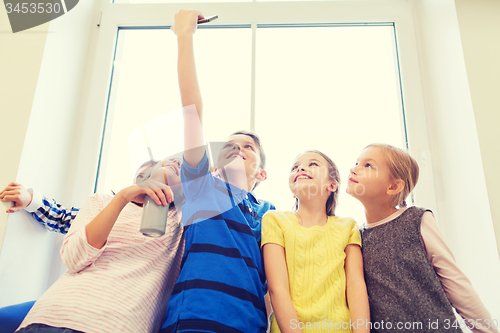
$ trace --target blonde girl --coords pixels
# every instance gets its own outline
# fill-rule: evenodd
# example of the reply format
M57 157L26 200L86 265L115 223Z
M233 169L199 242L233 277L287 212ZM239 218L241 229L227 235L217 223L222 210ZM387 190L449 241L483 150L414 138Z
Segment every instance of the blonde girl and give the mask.
M499 332L494 328L495 324L468 280L456 265L453 255L443 240L431 211L422 208L412 207L407 208L406 199L417 183L419 171L416 161L406 152L393 146L382 144L371 144L363 150L350 174L347 191L364 205L367 223L361 232L362 237L365 277L370 303L372 332L459 332L466 324L475 332ZM465 319L456 320L452 307Z
M337 167L330 158L318 151L306 151L297 157L290 171L289 186L296 199L295 211L269 211L262 219L262 243L266 275L274 314L271 325L271 332L368 332L369 312L367 295L363 274L363 265L359 230L354 220L350 218L340 218L335 215L340 180Z

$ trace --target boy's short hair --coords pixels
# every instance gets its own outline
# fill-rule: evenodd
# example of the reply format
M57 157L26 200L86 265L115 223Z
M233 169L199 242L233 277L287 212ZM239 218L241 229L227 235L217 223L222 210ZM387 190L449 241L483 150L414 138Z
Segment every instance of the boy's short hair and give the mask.
M252 138L259 149L259 154L261 159L260 168L265 169L266 158L265 153L259 138L258 135L253 132L249 131L238 131L233 133L229 136L241 135L245 135L248 136Z
M257 146L259 150L260 160L261 158L260 168L265 169L266 158L265 153L260 140L259 136L255 133L250 131L246 131L242 130L243 131L238 131L231 134L230 136L241 135L245 135L251 137ZM252 191L259 185L260 181L261 180L257 180L255 184L251 190Z

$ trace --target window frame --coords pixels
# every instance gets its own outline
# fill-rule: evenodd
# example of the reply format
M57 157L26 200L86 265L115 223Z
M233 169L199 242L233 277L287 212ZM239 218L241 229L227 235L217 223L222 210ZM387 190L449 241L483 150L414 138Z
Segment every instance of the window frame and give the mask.
M421 171L419 184L414 194L415 203L427 207L437 207L436 198L432 176L432 166L430 158L430 145L426 122L425 109L413 13L415 9L412 2L399 0L387 1L317 1L216 3L156 4L114 4L104 0L98 3L98 33L94 33L91 38L91 56L93 60L93 66L88 66L88 80L83 84L88 93L88 99L82 111L86 114L79 142L86 142L84 151L80 152L74 161L76 174L83 175L75 180L74 188L87 189L82 198L95 190L97 172L108 103L108 95L112 88L111 84L114 56L119 27L168 27L172 25L175 13L181 9L194 8L210 15L219 14L216 25L229 25L250 24L253 36L252 57L251 128L254 128L255 104L255 36L257 25L288 24L353 24L376 23L394 23L399 64L402 101L409 151L418 161Z

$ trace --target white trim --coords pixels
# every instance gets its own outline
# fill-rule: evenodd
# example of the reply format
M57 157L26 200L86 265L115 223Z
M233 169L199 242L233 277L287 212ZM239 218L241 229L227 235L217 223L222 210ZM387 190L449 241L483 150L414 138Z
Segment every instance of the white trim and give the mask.
M430 153L428 137L420 134L427 132L421 83L419 62L414 28L412 3L405 1L345 1L313 2L273 2L174 4L112 4L101 0L102 19L97 42L95 64L91 77L89 99L85 114L87 120L84 126L82 142L86 142L89 149L98 151L101 139L103 120L111 76L113 55L118 27L131 26L169 26L173 24L174 15L179 9L196 8L207 14L219 14L217 25L250 24L255 34L255 24L318 23L347 23L394 22L397 38L408 135L410 151L418 160L425 170L431 170L428 166ZM425 181L421 182L415 198L418 204L432 208L436 206L431 172ZM92 172L94 178L98 161L95 153L91 158L87 155L85 160L79 161L77 175ZM251 124L254 124L254 101L252 101ZM255 42L253 42L252 64L255 62ZM252 65L252 82L255 83L255 69ZM92 175L82 178L86 183ZM88 186L82 183L77 188ZM252 100L256 92L252 89Z
M251 24L252 34L252 40L251 73L251 94L250 125L250 129L255 132L255 98L256 98L255 94L256 88L255 90L256 80L256 40L257 24L253 23Z

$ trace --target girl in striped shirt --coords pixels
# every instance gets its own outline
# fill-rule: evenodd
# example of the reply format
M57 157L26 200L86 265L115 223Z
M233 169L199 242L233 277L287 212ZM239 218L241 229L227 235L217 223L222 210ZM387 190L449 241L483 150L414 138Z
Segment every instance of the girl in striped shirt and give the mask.
M175 193L176 199L180 199L180 159L169 159L163 168L168 186L150 180L124 188L114 196L98 194L92 195L81 209L64 240L61 250L61 257L68 270L35 304L19 328L17 332L100 332L156 332L162 323L168 300L179 272L183 249L182 227L180 223L180 213L171 205L165 234L157 238L149 238L140 233L139 228L142 212L142 203L148 194L159 206L172 202ZM152 165L139 168L138 174L150 173Z

